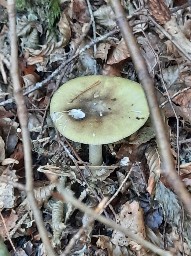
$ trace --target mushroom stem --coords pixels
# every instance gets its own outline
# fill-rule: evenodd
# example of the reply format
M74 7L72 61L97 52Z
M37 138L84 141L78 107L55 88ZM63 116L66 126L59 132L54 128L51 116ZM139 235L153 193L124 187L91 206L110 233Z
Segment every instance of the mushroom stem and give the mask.
M101 165L103 161L102 154L102 145L94 145L90 144L89 147L89 162L94 166L99 166Z

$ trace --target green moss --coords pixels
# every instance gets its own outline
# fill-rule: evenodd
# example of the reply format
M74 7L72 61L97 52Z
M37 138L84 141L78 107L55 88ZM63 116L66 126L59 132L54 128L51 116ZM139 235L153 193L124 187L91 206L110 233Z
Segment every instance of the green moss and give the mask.
M60 9L59 0L35 0L31 1L23 0L16 0L16 7L18 12L22 11L31 12L32 12L38 15L40 22L41 20L47 29L52 29L54 25L56 20L60 15L61 10Z
M25 0L16 0L16 5L17 11L23 11L27 9L28 5L30 5L30 3L29 3Z
M49 14L48 16L49 20L49 24L51 28L53 26L55 21L60 15L60 10L59 1L55 0L51 0L50 2L49 9Z

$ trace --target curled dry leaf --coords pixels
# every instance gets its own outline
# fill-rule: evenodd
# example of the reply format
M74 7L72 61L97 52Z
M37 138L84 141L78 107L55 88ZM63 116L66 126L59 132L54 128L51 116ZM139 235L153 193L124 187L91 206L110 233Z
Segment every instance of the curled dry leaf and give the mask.
M32 57L32 56L27 59L27 64L29 65L33 65L38 63L42 63L44 61L44 57L42 56L36 56Z
M90 180L96 182L97 180L102 181L106 180L115 169L116 168L111 168L102 166L100 167L99 167L93 171L93 172L90 179L92 179ZM117 166L116 167L117 169Z
M56 186L56 183L52 183L48 185L43 187L40 187L36 189L34 189L34 193L35 197L38 202L39 203L41 204L49 199L52 194L53 191Z
M1 182L0 185L0 209L2 209L6 208L10 209L14 207L15 197L14 192L14 188L12 184L4 182ZM18 180L16 174L15 175L16 171L14 170L9 170L8 168L4 170L1 176L3 178L8 180L9 181L16 182Z
M140 207L138 202L135 201L131 203L127 202L123 205L121 210L118 216L118 221L120 225L145 239L146 237L144 222L142 209ZM130 246L132 251L136 251L138 253L142 253L144 256L145 250L141 245L140 245L128 238L122 233L118 231L114 231L112 235L112 237L111 242L116 245L119 246L124 247Z
M114 29L112 28L116 27L115 16L110 5L102 5L99 9L94 12L93 14L97 23L98 24L105 27L109 29Z
M0 118L0 130L2 134L3 140L6 141L6 151L7 155L11 154L14 150L16 146L18 141L17 130L19 124L8 118Z
M182 30L180 26L178 25L175 17L173 17L167 22L166 22L164 26L166 31L172 36L174 41L177 42L177 43L180 47L184 49L184 51L188 53L189 54L191 54L191 42L187 39Z
M33 28L30 33L29 33L27 37L25 37L21 38L21 45L23 48L24 49L29 48L34 49L38 49L39 47L39 33L36 28Z
M157 148L155 147L150 146L146 151L145 154L149 168L150 172L148 183L147 191L148 191L152 196L155 190L155 186L158 181L159 181L161 172L161 163L159 154Z
M116 64L123 60L125 60L130 57L130 55L127 47L125 43L124 39L121 39L121 40L118 45L114 49L107 61L107 64L112 65L112 64Z
M31 114L33 113L29 113L28 124L28 128L30 132L39 132L41 129L43 117L39 114L34 115L36 114L35 113Z
M63 201L57 200L59 201L55 201L54 205L53 203L52 216L52 220L53 238L53 244L54 246L59 245L61 241L60 242L60 237L63 230L66 226L63 222L63 220L65 212L65 204ZM57 187L59 193L59 188L62 187L64 188L65 186L66 178L61 176L60 181Z
M180 94L174 98L173 97L173 102L174 102L180 106L181 108L180 107L180 112L182 112L183 116L185 116L187 120L190 120L191 122L191 113L190 109L191 105L191 90L187 90L187 91Z
M60 16L60 21L58 22L58 26L59 30L63 37L63 47L66 46L69 41L71 37L71 30L68 18L65 13L62 13L61 18Z
M23 78L22 76L24 83L24 84L26 88L32 85L33 85L39 81L39 76L35 73L31 74L24 75Z
M0 162L2 162L5 158L5 145L4 141L0 135Z
M100 43L97 48L96 55L95 53L95 58L100 59L104 61L105 61L107 60L108 52L111 47L111 46L110 44L106 42L107 43Z
M113 246L110 240L111 240L109 237L102 235L103 236L99 236L99 238L96 243L98 247L105 250L106 249L108 253L109 256L113 256Z

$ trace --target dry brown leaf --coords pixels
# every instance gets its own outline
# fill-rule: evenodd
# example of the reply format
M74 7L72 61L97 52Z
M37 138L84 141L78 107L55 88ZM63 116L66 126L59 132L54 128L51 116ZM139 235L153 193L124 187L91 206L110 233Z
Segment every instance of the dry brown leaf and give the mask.
M144 224L143 211L140 207L138 202L135 201L131 203L127 202L123 205L121 210L118 216L118 223L125 228L138 235L145 239L146 237L145 228ZM118 231L114 231L112 235L112 239L111 242L116 245L123 247L124 246L126 247L130 245L132 251L134 251L138 253L142 253L142 255L147 255L143 253L145 253L145 249L140 245L128 238L122 233Z
M6 227L6 228L5 230L5 226L4 226L2 218L0 216L0 235L5 239L7 236L7 231L9 232L13 227L14 229L15 224L18 219L18 215L13 212L15 211L11 211L11 214L8 216L3 217Z
M0 125L1 129L0 130L2 133L2 137L5 142L6 140L6 151L7 155L12 154L17 144L18 140L17 129L19 125L19 124L15 122L15 121L8 118L0 118Z
M14 115L14 114L8 111L6 111L4 107L0 107L0 119L3 118L7 118L15 116Z
M0 185L0 209L6 208L9 209L14 207L15 197L14 192L14 188L12 184L4 182L1 182ZM16 174L15 175L16 171L14 170L9 170L8 168L4 170L1 176L1 177L6 179L10 181L16 182L18 180Z
M25 88L29 87L29 86L33 85L38 82L40 77L36 74L35 73L31 74L33 73L22 76L24 82Z
M174 41L176 41L178 45L179 45L183 48L186 53L191 54L191 43L186 37L183 32L182 28L178 25L175 17L172 17L171 20L170 20L164 24L165 30L172 36Z
M109 64L110 65L119 63L120 62L123 60L125 60L130 57L130 55L127 47L125 43L124 39L121 39L121 41L119 43L113 51L109 58L108 57L107 64Z
M119 159L123 159L125 157L129 157L132 152L132 148L133 146L126 143L122 143L120 147L116 153L116 158Z
M188 40L190 41L191 37L191 20L190 19L186 19L183 27L183 32Z
M164 0L148 0L148 4L149 10L154 18L155 18L158 23L163 25L164 24L168 21L170 20L171 16L170 11L166 4Z
M63 37L63 45L61 46L65 47L69 41L71 37L71 31L70 24L68 18L65 14L66 13L62 13L61 18L60 16L60 21L58 22L58 26L59 30Z
M191 89L189 90L187 90L187 91L180 94L174 98L173 97L173 102L174 102L180 106L180 110L186 118L187 120L191 120Z
M95 58L100 59L104 61L106 61L108 54L108 52L111 47L112 46L108 43L100 43L97 48L97 49L96 53Z
M157 148L155 147L150 146L146 151L145 154L149 168L150 172L150 174L148 182L147 191L152 195L154 194L155 190L156 183L157 183L160 178L161 172L161 163L159 154Z
M35 198L37 201L37 202L41 204L49 199L52 194L55 187L56 187L56 183L52 183L48 185L43 187L35 188L34 191Z
M36 56L32 57L33 56L27 58L27 65L33 65L38 63L42 63L44 61L44 57L42 56Z
M85 0L76 0L72 2L73 6L73 19L76 19L78 22L83 23L89 23L90 21L90 17L89 12L87 6L87 4Z
M10 157L18 162L16 163L18 164L14 165L14 169L18 170L23 168L24 162L24 157L23 146L22 142L19 142L16 146L15 150L14 151L10 156Z
M99 9L94 12L94 16L96 21L99 25L103 26L109 29L113 29L116 25L115 18L115 16L110 5L102 5Z

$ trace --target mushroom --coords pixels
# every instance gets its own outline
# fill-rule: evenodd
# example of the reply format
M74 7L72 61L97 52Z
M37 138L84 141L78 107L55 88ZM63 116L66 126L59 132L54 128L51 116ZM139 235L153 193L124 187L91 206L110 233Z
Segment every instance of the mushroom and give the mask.
M111 77L99 75L80 77L67 82L56 91L52 98L50 106L50 115L58 131L67 138L76 142L87 144L89 144L89 162L93 165L102 165L102 144L106 144L115 142L129 136L138 130L146 121L149 115L148 105L141 85L135 82L119 77Z

